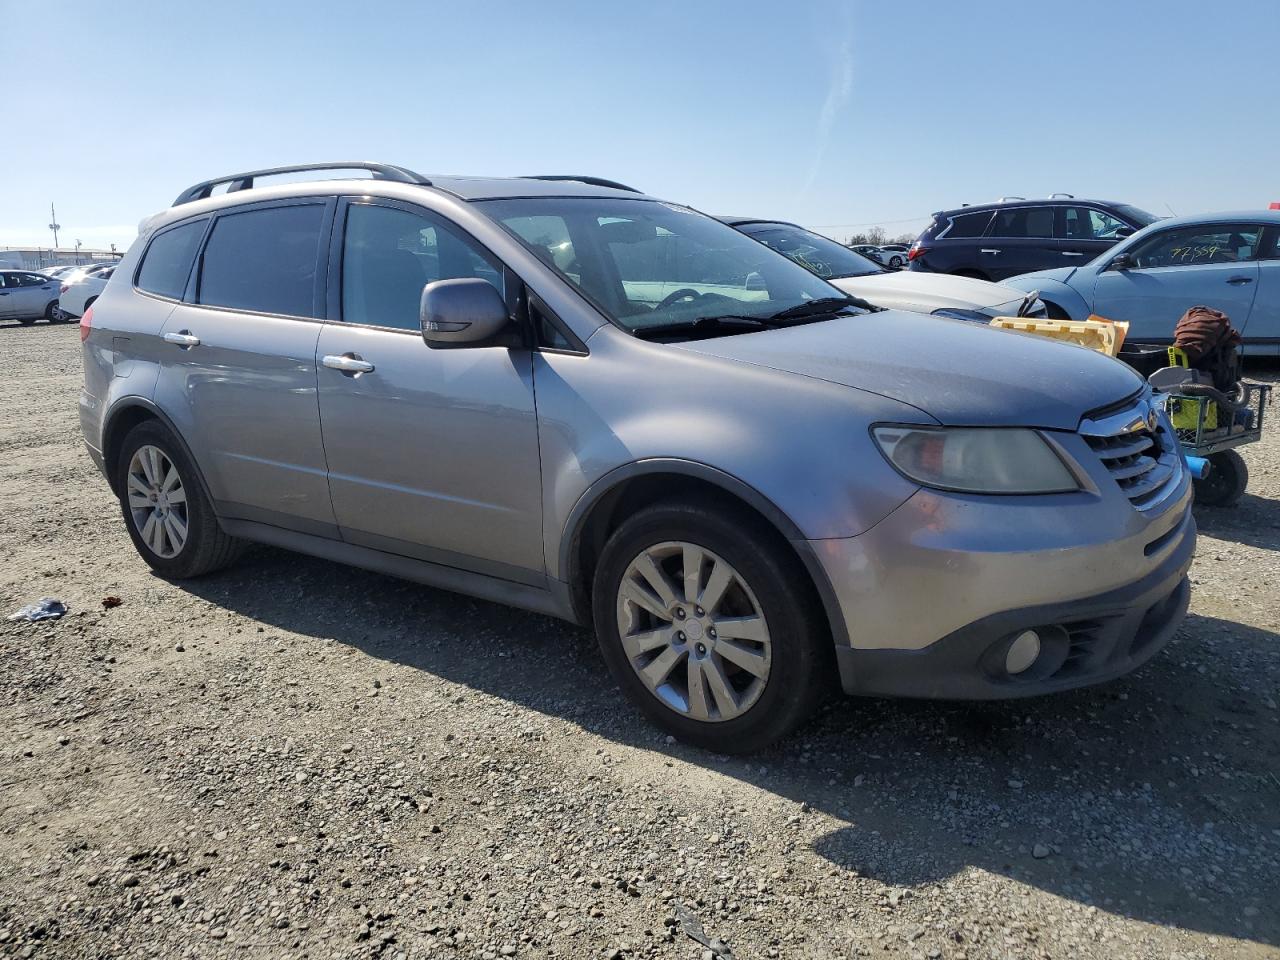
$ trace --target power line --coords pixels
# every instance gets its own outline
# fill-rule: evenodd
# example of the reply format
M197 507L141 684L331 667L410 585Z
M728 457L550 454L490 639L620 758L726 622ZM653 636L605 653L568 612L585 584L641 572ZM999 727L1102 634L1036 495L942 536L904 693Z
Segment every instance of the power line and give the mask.
M929 215L891 220L880 220L861 223L844 223L811 225L814 229L822 228L855 227L876 226L890 224L897 224L911 222L916 222L930 219Z

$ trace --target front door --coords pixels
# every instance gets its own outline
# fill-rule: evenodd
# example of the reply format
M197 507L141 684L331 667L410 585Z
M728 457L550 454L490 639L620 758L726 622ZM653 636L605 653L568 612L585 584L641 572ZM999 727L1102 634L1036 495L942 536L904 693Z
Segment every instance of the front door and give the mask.
M1128 340L1148 342L1171 342L1177 321L1191 306L1206 305L1227 314L1236 329L1247 334L1259 277L1258 253L1261 229L1258 225L1243 223L1222 223L1165 229L1129 249L1132 264L1122 269L1108 267L1097 274L1093 299L1093 312L1108 319L1129 322Z
M331 263L339 264L331 289L330 319L321 332L318 350L320 411L334 512L343 538L356 544L532 585L544 582L541 517L541 481L530 351L499 346L432 350L420 337L419 302L423 285L437 279L481 276L503 291L503 268L486 250L442 217L403 203L352 201L339 206Z
M1258 290L1254 300L1249 323L1249 337L1245 352L1254 354L1273 355L1280 354L1280 226L1269 226L1265 228L1259 267Z
M1108 213L1093 207L1064 206L1057 208L1056 230L1062 267L1075 267L1087 263L1106 251L1121 239L1135 232L1133 227Z
M324 237L335 203L321 199L257 205L217 215L197 262L193 293L167 316L159 346L161 366L155 394L157 404L172 416L200 465L221 516L259 522L321 536L337 537L329 496L317 403L315 358L324 301ZM161 260L160 236L144 261L140 281L145 284L152 252Z

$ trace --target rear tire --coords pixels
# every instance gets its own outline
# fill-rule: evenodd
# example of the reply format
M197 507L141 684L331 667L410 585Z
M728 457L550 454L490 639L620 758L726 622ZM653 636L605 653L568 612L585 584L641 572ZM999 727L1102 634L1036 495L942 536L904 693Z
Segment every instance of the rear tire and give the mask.
M154 571L167 578L180 579L200 576L228 566L238 558L246 543L225 533L221 528L191 460L166 426L152 419L135 426L124 439L115 466L115 484L126 528L139 554Z
M791 733L809 717L831 688L833 669L831 638L806 574L783 540L752 515L707 502L665 502L646 508L627 519L607 541L594 576L593 616L602 654L616 682L655 724L684 741L719 753L747 753L766 747ZM637 604L637 584L648 593ZM655 572L661 581L662 592L652 585ZM698 565L686 578L686 562Z
M904 266L904 261L902 257L896 255L891 257L889 263L890 268L895 269L900 269Z
M59 322L63 319L58 300L53 300L46 308L45 315L45 319L51 324Z
M1244 494L1248 481L1248 471L1247 464L1236 450L1231 449L1209 455L1210 470L1207 478L1193 482L1195 502L1204 506L1227 507L1235 505Z

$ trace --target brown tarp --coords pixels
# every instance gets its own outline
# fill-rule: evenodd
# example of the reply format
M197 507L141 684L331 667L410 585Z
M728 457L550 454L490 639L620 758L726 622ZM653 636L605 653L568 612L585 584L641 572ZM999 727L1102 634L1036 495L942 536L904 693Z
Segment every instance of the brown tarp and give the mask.
M1201 305L1190 307L1179 320L1175 328L1174 344L1186 352L1189 363L1194 366L1203 358L1217 350L1240 344L1241 338L1238 332L1234 330L1227 315L1214 309Z

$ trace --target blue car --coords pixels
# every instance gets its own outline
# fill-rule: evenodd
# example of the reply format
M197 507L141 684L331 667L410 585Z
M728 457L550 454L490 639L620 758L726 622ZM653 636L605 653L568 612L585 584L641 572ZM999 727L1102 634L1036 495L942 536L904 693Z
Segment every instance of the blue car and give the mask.
M1080 320L1092 314L1130 323L1128 340L1152 343L1171 343L1176 322L1189 307L1202 304L1225 312L1244 339L1244 353L1259 355L1280 355L1280 211L1262 210L1172 218L1151 224L1082 266L1038 271L1001 281L1005 284L1029 292L1037 289L1051 317Z

